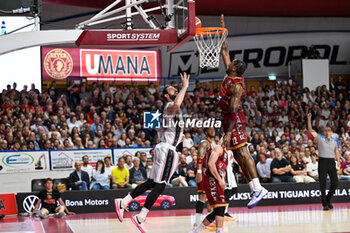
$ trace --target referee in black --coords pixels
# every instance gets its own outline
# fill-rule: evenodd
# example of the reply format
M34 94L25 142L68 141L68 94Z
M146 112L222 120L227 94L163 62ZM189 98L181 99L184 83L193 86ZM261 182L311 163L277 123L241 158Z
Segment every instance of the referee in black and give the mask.
M319 159L318 163L319 183L320 187L323 210L333 209L333 205L331 204L331 200L334 194L338 184L338 180L336 168L335 163L335 157L340 156L339 149L339 143L336 138L331 137L332 131L330 127L325 127L325 136L319 134L314 130L312 129L311 120L311 113L308 113L307 117L308 119L308 130L312 135L313 137L317 139L318 143ZM331 183L328 194L326 196L326 188L327 174L329 175Z

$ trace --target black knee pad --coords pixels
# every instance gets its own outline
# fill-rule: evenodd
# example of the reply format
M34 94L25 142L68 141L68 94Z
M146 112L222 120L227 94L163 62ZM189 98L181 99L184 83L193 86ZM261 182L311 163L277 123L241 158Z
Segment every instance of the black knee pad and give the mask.
M225 207L227 206L219 206L221 207L216 207L213 212L215 216L219 216L224 217L225 211Z
M211 224L215 219L215 216L214 211L212 212L208 215L207 214L206 218Z
M196 213L202 214L204 207L204 202L203 202L200 200L199 199L196 203Z

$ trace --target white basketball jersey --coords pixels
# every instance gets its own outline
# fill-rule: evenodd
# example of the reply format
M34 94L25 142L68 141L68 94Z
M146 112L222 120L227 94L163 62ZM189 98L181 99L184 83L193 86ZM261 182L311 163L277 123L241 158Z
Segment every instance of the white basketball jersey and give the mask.
M181 113L177 113L173 115L169 115L167 110L170 105L175 104L172 102L168 102L170 103L167 103L164 109L162 117L164 125L163 126L158 132L158 137L160 138L161 142L163 142L167 143L176 147L182 140L183 136L184 136L183 131L183 127L179 127L179 122L183 120L181 111L178 111Z
M228 163L226 171L226 178L227 178L226 182L227 186L226 189L230 189L238 187L237 186L237 184L235 176L233 172L232 164L233 162L233 154L231 150L228 150L227 153L228 159Z

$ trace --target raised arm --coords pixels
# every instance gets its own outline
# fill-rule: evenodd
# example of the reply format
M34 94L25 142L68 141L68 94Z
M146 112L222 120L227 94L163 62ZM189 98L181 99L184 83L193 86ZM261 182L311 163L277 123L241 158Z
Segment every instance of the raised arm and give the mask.
M224 62L225 68L226 71L228 69L231 62L230 57L228 46L226 39L225 39L222 45L221 50L221 54ZM220 27L225 28L224 16L222 13L221 18L221 20Z
M307 120L308 130L312 135L314 138L318 135L317 134L315 130L313 129L312 128L311 119L312 115L313 114L309 113L307 115Z
M178 110L180 107L184 99L184 97L186 93L187 89L189 85L189 81L190 75L184 72L183 74L180 74L182 83L183 85L181 90L176 97L173 105L168 108L168 114L172 115L175 114L176 110Z
M208 146L208 141L204 140L203 139L198 148L198 152L197 169L196 180L198 183L202 181L202 168L203 160L205 156Z

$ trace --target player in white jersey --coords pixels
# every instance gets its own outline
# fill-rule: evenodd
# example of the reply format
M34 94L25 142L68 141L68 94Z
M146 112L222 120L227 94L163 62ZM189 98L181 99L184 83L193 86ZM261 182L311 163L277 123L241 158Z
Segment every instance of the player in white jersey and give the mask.
M233 169L233 164L237 164L237 163L234 158L233 153L230 149L228 152L227 150L228 164L226 170L226 175L225 179L226 183L226 187L224 191L225 199L228 204L229 204L230 200L230 199L237 191L237 184L235 175ZM231 221L235 221L237 219L233 217L228 213L228 209L229 205L228 206L227 204L225 211L225 220Z
M173 124L182 118L180 108L189 85L189 79L190 75L185 74L181 74L182 88L179 93L176 88L172 86L166 87L163 91L163 96L166 101L163 113L163 118L165 121L167 128L163 127L158 133L161 142L155 146L155 152L153 160L153 166L150 174L150 178L144 183L136 187L132 192L122 199L115 199L116 214L120 222L122 222L124 211L132 200L151 188L152 190L147 197L144 206L139 214L135 215L131 218L132 221L142 233L146 232L142 229L142 223L145 221L147 214L159 196L164 190L165 186L169 181L178 166L179 157L176 151L176 146L184 139L183 130L179 126L179 124Z

